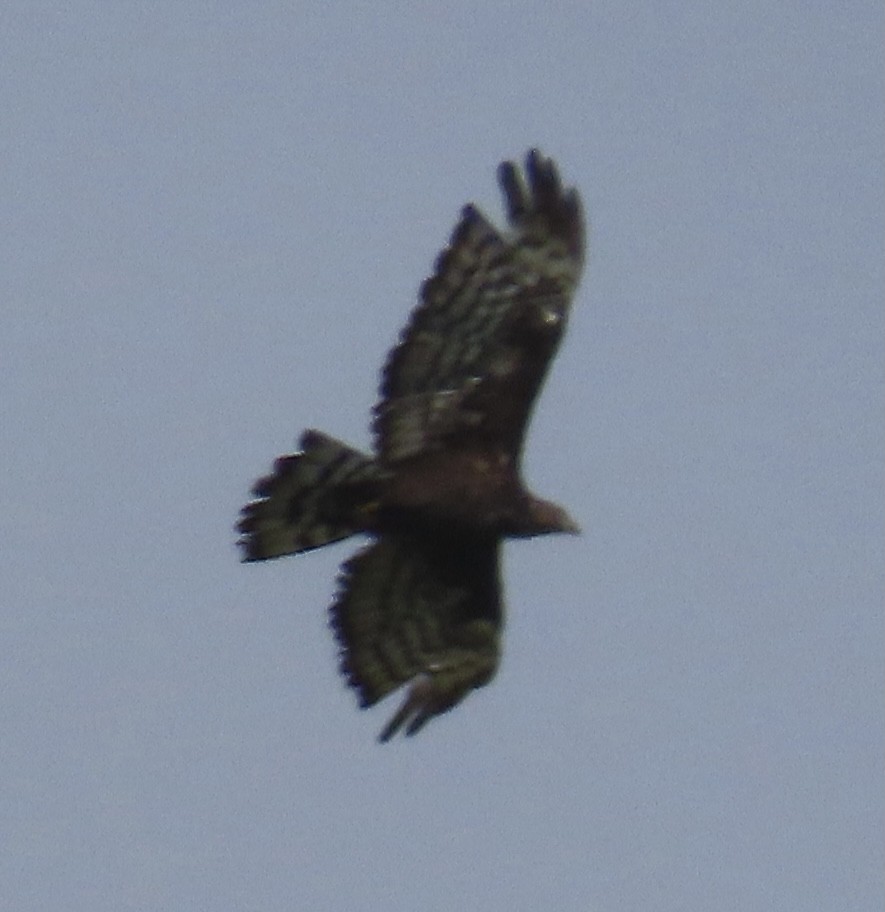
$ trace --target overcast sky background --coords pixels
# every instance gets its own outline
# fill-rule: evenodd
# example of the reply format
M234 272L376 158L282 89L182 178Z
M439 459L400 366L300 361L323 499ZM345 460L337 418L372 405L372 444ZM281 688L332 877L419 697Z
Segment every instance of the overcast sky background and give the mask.
M0 460L0 908L12 910L540 910L877 910L883 905L883 201L882 7L880 2L448 3L11 3L0 9ZM497 679L413 740L374 742L392 706L361 713L339 677L326 615L337 567L358 542L268 565L240 565L232 525L253 481L311 425L365 447L379 369L462 205L472 199L500 219L495 165L536 145L557 158L566 181L579 186L591 224L589 263L565 343L541 399L529 439L525 471L537 493L566 503L585 534L506 546L506 652Z

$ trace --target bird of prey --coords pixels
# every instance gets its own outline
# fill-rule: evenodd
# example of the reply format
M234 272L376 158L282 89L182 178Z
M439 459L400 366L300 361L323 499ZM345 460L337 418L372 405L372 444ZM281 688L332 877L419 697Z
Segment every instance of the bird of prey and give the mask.
M531 495L520 476L521 453L530 413L565 329L584 259L584 221L577 191L563 188L555 163L532 149L521 167L506 161L497 169L508 221L501 231L473 205L465 206L449 242L420 291L418 303L384 367L378 403L373 410L373 451L365 454L315 429L302 433L299 452L277 458L271 473L257 482L237 524L244 561L260 561L309 550L356 535L368 535L368 543L342 566L331 614L343 674L365 708L406 684L405 700L379 736L385 742L402 728L409 736L492 678L498 665L503 614L499 562L502 539L579 530L564 508Z

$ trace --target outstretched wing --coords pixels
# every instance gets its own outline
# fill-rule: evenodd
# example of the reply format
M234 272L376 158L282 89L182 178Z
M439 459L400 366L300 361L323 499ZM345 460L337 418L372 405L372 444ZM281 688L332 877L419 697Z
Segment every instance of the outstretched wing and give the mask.
M498 543L492 539L463 538L388 534L381 537L344 564L338 597L332 608L332 624L341 648L341 671L357 691L362 707L370 706L405 683L412 682L406 698L379 738L385 742L404 725L406 734L415 734L429 719L452 708L472 690L490 681L498 664L501 609L498 573Z
M534 149L527 154L524 176L510 161L500 165L498 177L506 202L509 230L501 232L470 204L466 207L446 249L439 255L434 274L422 285L421 300L385 368L374 424L380 460L389 464L459 443L477 445L517 463L530 411L565 328L570 304L583 267L584 227L579 197L574 189L563 190L555 164Z

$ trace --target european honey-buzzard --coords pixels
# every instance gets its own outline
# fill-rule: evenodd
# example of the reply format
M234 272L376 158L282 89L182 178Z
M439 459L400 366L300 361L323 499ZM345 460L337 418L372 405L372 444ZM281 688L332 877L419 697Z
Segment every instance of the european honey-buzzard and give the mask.
M238 524L244 561L259 561L312 549L357 534L368 534L370 542L343 565L330 620L340 647L341 670L366 708L408 682L406 699L379 736L385 742L403 726L409 736L492 678L498 665L503 609L498 571L501 539L579 530L563 508L530 495L520 476L521 450L531 410L563 334L584 258L584 223L577 191L562 188L554 162L533 149L526 157L524 173L510 161L500 165L498 175L507 210L508 229L500 232L474 205L465 206L449 243L420 291L420 301L384 368L380 398L373 415L374 455L366 455L316 430L307 430L300 439L300 452L277 459L271 474L254 484L255 500L243 508Z

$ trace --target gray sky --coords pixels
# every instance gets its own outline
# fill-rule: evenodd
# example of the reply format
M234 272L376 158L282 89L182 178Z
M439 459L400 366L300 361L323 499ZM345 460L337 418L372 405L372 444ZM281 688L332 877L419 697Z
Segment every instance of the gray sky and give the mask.
M539 910L876 910L883 901L883 230L882 4L872 2L458 3L10 3L0 11L0 301L0 458L0 651L0 908L12 910ZM239 565L232 525L254 479L310 425L365 447L379 369L462 205L472 199L499 219L495 165L536 145L557 158L566 181L579 186L592 226L588 268L567 338L536 413L525 463L537 493L566 503L585 535L507 545L505 579L509 618L499 677L413 740L375 744L390 706L361 714L339 677L326 615L337 566L357 543L266 565Z

